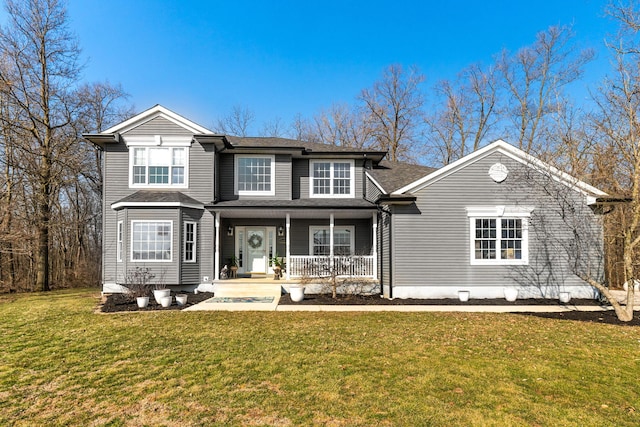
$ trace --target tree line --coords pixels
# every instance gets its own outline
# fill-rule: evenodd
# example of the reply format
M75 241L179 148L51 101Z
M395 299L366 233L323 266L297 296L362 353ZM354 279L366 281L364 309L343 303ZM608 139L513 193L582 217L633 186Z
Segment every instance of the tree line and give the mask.
M357 94L351 104L334 104L310 117L297 116L288 124L279 119L264 123L257 136L285 137L357 148L370 148L388 151L388 162L405 161L437 166L447 165L499 137L626 202L604 217L608 283L617 285L636 276L640 220L640 122L637 117L640 100L640 44L638 38L640 20L638 2L609 4L604 12L617 24L618 31L606 41L613 65L598 87L591 88L591 102L576 104L569 89L580 81L586 65L595 57L593 49L579 46L570 26L553 26L537 34L531 44L513 52L497 52L491 64L471 64L452 79L440 81L428 87L426 78L416 66L389 65L377 81ZM122 86L105 82L83 82L80 77L82 66L78 42L70 30L63 0L6 0L9 22L0 29L0 278L0 290L48 290L54 287L97 284L100 276L102 225L102 152L81 138L83 132L98 132L133 115L133 109ZM255 124L255 116L249 107L237 106L213 124L214 131L245 137Z

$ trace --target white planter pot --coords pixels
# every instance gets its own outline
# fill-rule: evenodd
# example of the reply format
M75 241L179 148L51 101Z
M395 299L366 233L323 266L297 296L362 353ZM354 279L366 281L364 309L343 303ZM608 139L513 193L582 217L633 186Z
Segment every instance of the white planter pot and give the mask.
M172 300L173 299L172 296L165 296L161 298L160 301L161 306L165 308L171 306Z
M467 302L469 299L470 295L470 291L458 291L458 297L461 302Z
M559 299L561 303L569 303L571 299L571 295L570 292L564 292L564 291L559 293Z
M176 301L178 306L183 306L186 304L187 300L187 295L185 294L178 294L176 297Z
M518 296L518 290L514 288L504 288L504 296L507 301L512 302L516 301Z
M137 304L139 308L143 308L147 307L149 302L149 297L147 296L143 296L145 297L138 297L136 298Z
M304 298L304 293L305 287L303 286L291 286L289 289L290 296L292 301L297 302L301 302Z
M153 291L154 297L157 304L161 304L161 298L165 297L170 296L170 290L168 289L157 289Z

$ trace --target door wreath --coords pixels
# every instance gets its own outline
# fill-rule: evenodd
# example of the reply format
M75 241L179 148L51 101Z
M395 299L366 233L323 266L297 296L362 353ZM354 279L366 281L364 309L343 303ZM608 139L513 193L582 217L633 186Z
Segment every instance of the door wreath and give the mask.
M260 235L256 234L252 234L248 241L249 246L254 249L261 248L263 239Z

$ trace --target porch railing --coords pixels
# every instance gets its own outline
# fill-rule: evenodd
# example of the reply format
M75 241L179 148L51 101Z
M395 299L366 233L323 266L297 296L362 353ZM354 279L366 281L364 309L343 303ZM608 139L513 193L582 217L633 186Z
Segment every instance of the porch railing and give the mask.
M288 269L291 277L300 277L304 276L313 277L326 277L331 275L331 256L303 256L293 255L289 257ZM374 277L374 257L371 254L362 256L333 256L333 265L338 276Z

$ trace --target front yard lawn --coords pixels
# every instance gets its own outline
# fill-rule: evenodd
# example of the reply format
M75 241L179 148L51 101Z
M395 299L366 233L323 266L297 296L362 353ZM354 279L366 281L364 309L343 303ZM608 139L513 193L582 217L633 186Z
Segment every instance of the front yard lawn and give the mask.
M637 388L640 375L640 327L588 323L509 314L465 313L199 312L158 311L143 313L95 314L100 292L93 290L75 290L42 294L0 296L0 425L191 426L231 425L414 426L482 425L631 426L640 425L640 399Z

